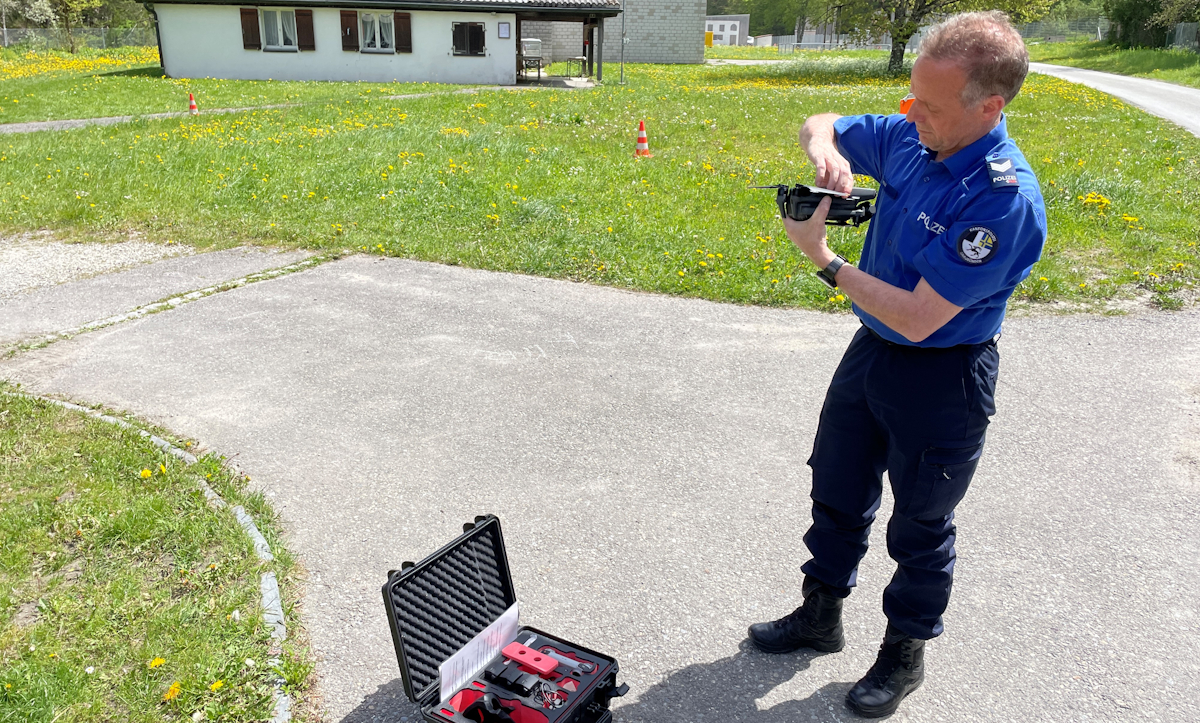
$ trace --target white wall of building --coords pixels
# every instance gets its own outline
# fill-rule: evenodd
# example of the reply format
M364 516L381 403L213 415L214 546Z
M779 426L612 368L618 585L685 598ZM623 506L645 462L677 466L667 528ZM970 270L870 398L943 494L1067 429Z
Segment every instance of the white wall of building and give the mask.
M239 6L156 4L164 66L169 78L214 78L274 80L390 81L512 85L516 83L516 20L513 14L442 11L412 11L412 53L381 54L342 50L339 8L313 8L313 22L316 51L276 52L243 49ZM452 51L452 22L485 22L485 57L453 56ZM499 22L510 23L510 38L498 38Z
M705 30L713 32L713 45L745 45L752 44L749 34L749 14L735 15L707 16L705 20Z

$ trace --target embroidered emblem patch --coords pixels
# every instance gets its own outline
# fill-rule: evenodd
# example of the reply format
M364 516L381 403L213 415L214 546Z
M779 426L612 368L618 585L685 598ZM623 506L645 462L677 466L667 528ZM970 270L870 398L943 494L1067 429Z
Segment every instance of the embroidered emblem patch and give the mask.
M1011 158L999 158L987 161L987 166L991 181L991 185L993 189L1012 187L1016 187L1019 185L1017 176L1014 170L1014 165Z
M997 250L998 242L996 235L990 229L980 226L975 226L967 229L959 237L957 241L957 252L961 259L969 265L981 265L991 259Z

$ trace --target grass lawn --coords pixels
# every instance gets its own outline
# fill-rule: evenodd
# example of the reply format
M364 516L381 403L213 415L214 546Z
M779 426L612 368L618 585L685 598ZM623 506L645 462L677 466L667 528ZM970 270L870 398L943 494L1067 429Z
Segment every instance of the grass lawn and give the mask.
M8 230L49 227L74 238L121 237L130 232L199 245L263 243L364 251L740 303L846 309L845 298L831 297L783 235L772 192L748 189L751 185L812 180L813 171L796 144L797 127L812 112L892 112L907 89L907 79L885 77L883 53L806 53L796 61L756 66L627 66L627 86L611 81L590 91L528 90L390 100L371 96L240 114L164 120L6 137L0 147L0 225ZM1150 296L1166 307L1189 301L1196 275L1200 209L1196 198L1181 189L1200 187L1200 140L1103 94L1053 78L1034 76L1009 111L1009 127L1042 180L1050 224L1048 252L1016 297L1031 302L1067 301L1074 305ZM862 234L847 230L834 232L831 245L852 260L858 256ZM632 153L638 119L646 120L653 159L634 160Z
M1156 49L1122 49L1110 44L1096 42L1052 43L1029 46L1031 60L1133 76L1144 77L1200 88L1200 54L1178 50Z
M0 48L0 123L8 123L187 111L189 93L193 93L201 110L282 104L358 100L382 96L458 90L462 87L428 83L367 83L170 79L162 75L156 48L122 48L106 50L82 49L76 56L56 50L33 54Z
M292 590L285 582L294 565L280 544L272 512L259 494L246 492L244 479L233 478L212 458L188 468L133 432L42 402L0 394L0 722L187 720L202 709L210 720L259 720L270 716L272 701L268 650L271 642L259 616L259 575L265 569L253 554L250 541L229 511L209 509L196 481L205 476L230 504L242 504L254 517L278 557L269 566L283 583L285 599ZM308 676L309 666L286 655L288 676L297 684Z

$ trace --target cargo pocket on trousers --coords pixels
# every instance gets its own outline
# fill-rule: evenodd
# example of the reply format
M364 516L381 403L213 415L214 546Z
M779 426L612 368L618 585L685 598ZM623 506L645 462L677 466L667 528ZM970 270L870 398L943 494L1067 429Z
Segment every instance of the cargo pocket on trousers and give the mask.
M928 449L923 453L918 473L918 494L915 501L924 498L925 503L914 507L910 512L910 516L916 519L929 520L940 519L950 514L965 496L982 452L982 444L973 447L957 449L934 447Z

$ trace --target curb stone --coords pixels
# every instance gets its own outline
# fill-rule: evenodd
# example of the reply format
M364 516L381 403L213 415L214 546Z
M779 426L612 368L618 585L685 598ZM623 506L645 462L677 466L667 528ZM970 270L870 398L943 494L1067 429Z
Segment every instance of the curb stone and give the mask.
M3 392L7 396L35 399L67 409L78 411L105 422L136 432L163 451L190 465L198 463L197 457L171 444L167 441L125 421L76 404L42 396ZM263 621L272 630L270 637L279 643L286 639L286 628L277 578L272 570L262 573L260 580L260 605L263 611ZM211 507L218 509L230 509L253 543L256 556L263 561L273 561L274 557L267 542L248 513L240 505L230 508L223 498L202 479L197 477L197 482ZM287 723L292 720L291 711L291 699L282 689L284 681L281 675L274 679L274 705L271 723ZM278 670L280 662L278 656L267 660L271 668Z

